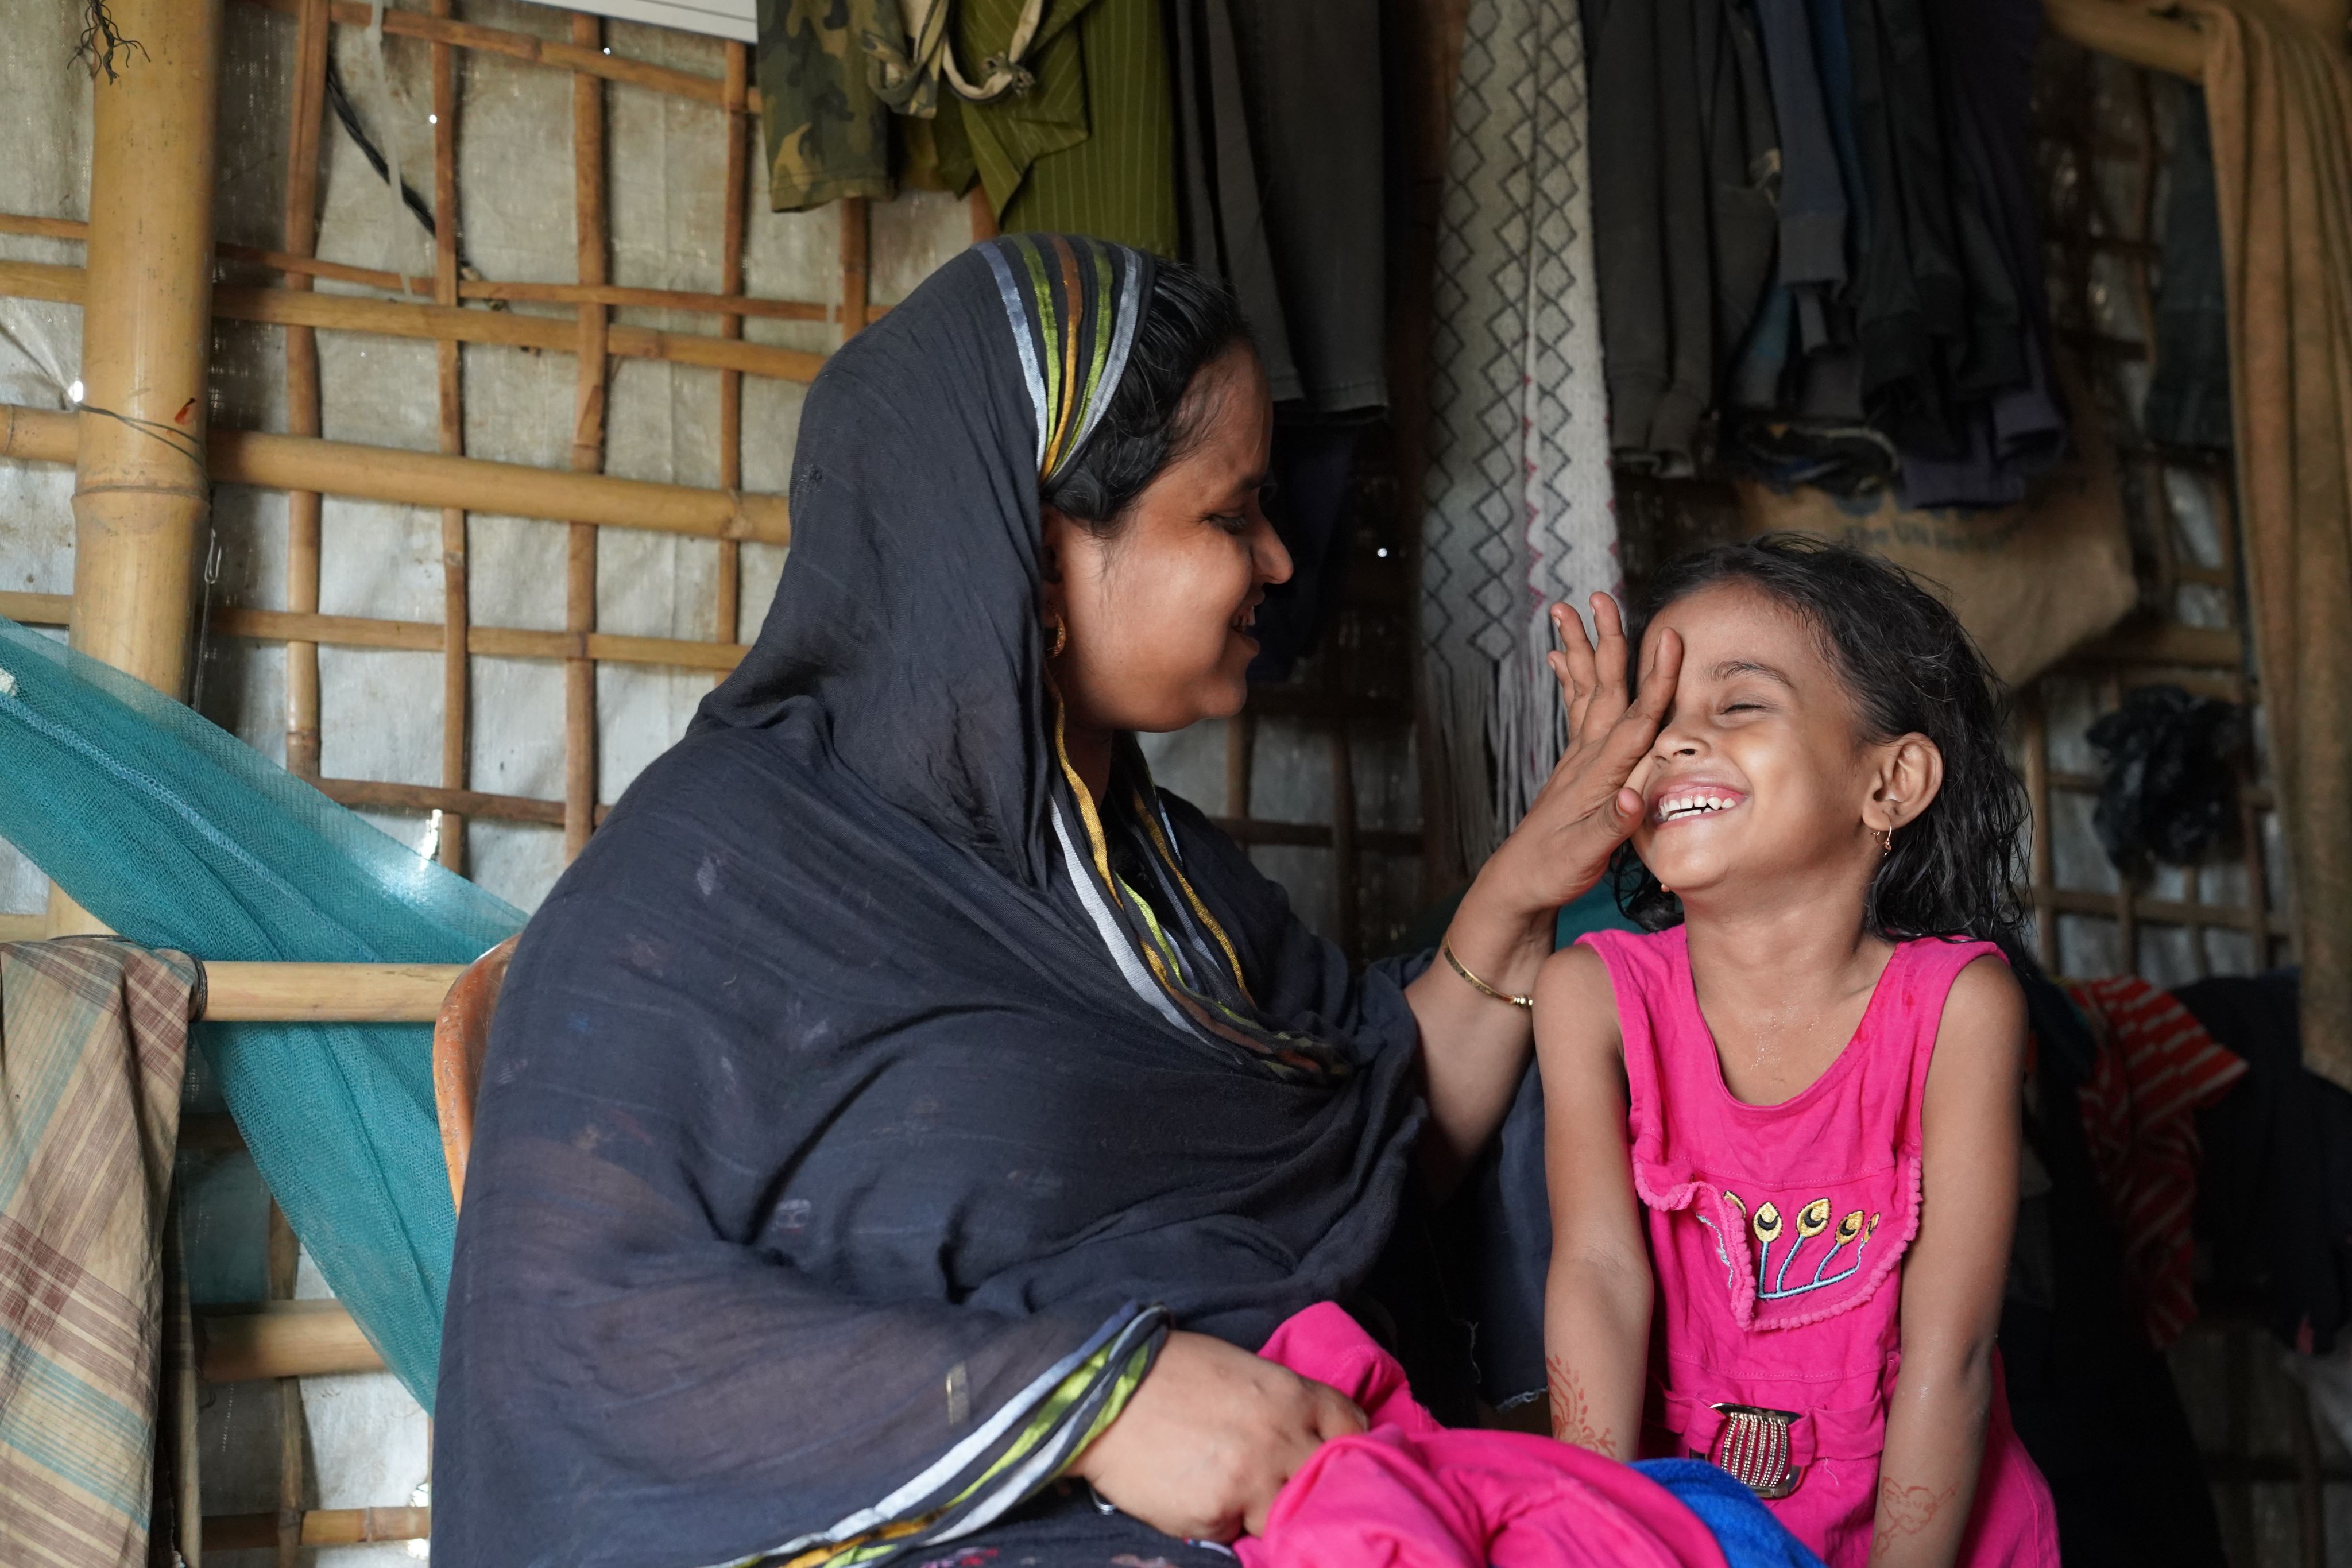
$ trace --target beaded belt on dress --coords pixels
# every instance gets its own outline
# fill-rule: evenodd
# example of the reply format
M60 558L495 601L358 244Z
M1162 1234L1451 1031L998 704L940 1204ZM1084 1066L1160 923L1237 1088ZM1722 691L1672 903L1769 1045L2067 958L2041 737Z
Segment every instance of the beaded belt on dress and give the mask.
M1749 1488L1761 1499L1777 1500L1792 1494L1802 1472L1790 1462L1790 1429L1800 1413L1724 1402L1711 1406L1724 1417L1711 1452L1704 1457Z

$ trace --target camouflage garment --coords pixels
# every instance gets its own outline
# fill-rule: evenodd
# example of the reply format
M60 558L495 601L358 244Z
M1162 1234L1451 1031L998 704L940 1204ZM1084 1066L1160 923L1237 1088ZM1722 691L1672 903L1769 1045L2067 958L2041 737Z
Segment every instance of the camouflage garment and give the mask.
M761 97L772 208L778 211L803 211L851 195L888 199L893 195L889 111L870 85L866 57L856 42L852 0L759 0L755 67Z

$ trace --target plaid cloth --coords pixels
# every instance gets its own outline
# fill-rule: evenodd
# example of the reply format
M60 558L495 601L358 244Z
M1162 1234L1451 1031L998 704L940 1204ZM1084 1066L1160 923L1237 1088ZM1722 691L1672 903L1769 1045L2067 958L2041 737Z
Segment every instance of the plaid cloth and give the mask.
M102 938L0 945L0 1568L136 1568L147 1560L162 1310L162 1239L178 1127L180 1090L201 970L187 956Z
M2158 1350L2169 1345L2194 1320L2192 1222L2201 1149L2192 1112L2216 1103L2248 1069L2245 1061L2223 1047L2169 994L2134 976L2088 981L2069 990L2091 1025L2098 1047L2092 1080L2077 1090L2081 1114L2094 1171L2122 1230L2126 1272L2138 1299L2147 1339Z

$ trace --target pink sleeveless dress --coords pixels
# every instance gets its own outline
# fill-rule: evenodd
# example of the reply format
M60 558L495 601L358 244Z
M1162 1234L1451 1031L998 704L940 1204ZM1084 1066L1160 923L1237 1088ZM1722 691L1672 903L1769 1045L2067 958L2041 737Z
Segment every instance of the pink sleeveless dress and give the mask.
M1748 1105L1730 1094L1696 996L1683 928L1650 935L1598 931L1579 939L1601 956L1611 975L1622 1025L1633 1180L1643 1207L1656 1288L1644 1457L1709 1458L1758 1489L1780 1521L1833 1568L1865 1568L1871 1550L1886 1407L1899 1362L1900 1260L1920 1224L1923 1092L1948 993L1968 963L1999 950L1988 943L1906 942L1892 956L1850 1044L1811 1087L1776 1106ZM1985 1458L1958 1563L1969 1568L2058 1565L2055 1514L2046 1484L2012 1431L1997 1362Z

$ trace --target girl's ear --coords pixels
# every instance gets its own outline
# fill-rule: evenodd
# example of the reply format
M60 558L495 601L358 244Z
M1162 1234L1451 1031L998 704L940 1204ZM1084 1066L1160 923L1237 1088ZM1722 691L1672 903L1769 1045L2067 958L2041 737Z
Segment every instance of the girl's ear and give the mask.
M1939 747L1927 736L1914 732L1884 744L1880 748L1877 776L1865 815L1866 825L1874 831L1897 831L1917 820L1940 791L1945 766Z

